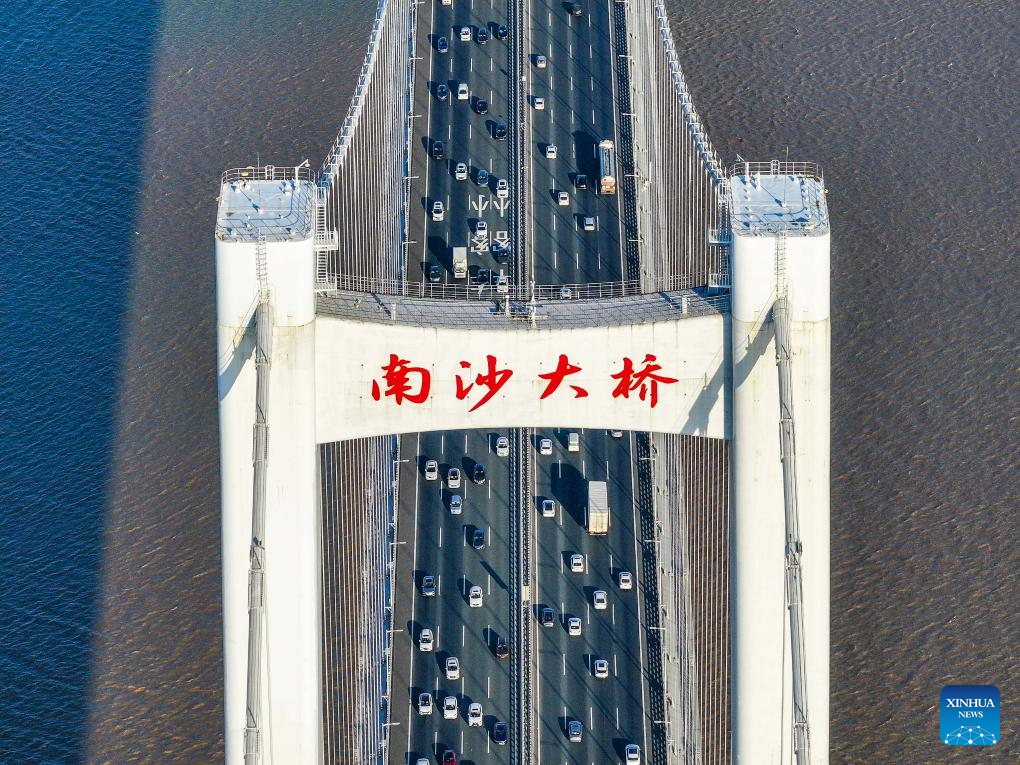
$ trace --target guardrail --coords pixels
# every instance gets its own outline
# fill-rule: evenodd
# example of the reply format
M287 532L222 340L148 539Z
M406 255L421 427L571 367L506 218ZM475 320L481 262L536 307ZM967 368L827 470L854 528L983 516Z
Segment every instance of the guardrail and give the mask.
M294 180L311 182L315 179L308 165L294 166L259 165L227 169L221 174L221 185L233 182L256 181L275 181Z
M348 274L331 275L325 286L316 291L326 295L338 292L362 292L368 294L442 300L530 300L533 294L536 300L572 301L614 298L695 289L704 286L685 274L655 278L644 289L640 280L563 284L512 284L496 285L488 283L447 283L407 282Z
M817 181L824 186L824 178L821 167L817 164L812 162L777 160L769 161L747 161L735 163L728 170L729 177L740 176L750 176L755 174L768 175L790 175L812 179Z

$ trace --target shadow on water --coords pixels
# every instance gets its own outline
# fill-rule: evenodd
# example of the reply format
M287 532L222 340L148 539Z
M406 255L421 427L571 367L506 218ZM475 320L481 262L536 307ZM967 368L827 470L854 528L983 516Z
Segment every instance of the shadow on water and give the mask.
M6 26L17 31L18 39L5 43L4 87L12 119L6 119L5 178L21 187L6 234L11 254L3 256L5 303L1 334L5 363L0 382L5 418L0 460L5 510L0 519L3 541L5 594L0 627L4 644L0 666L7 690L0 705L0 750L14 762L74 762L82 758L88 718L93 639L100 603L102 547L114 441L117 386L113 382L121 366L137 212L146 118L150 104L149 80L159 33L160 6L140 3L112 17L105 3L13 4Z

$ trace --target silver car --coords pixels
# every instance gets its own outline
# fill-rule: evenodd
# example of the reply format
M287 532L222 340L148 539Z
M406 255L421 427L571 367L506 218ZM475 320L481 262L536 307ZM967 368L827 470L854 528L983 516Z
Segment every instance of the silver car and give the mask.
M497 437L495 449L497 457L509 457L509 442L508 438L504 436Z
M466 180L468 176L468 172L466 164L462 162L456 164L454 171L454 175L455 179L459 181Z
M593 670L595 678L604 679L608 677L609 673L609 664L607 660L601 658L595 660L593 663Z
M433 634L431 630L427 628L423 628L419 636L419 649L423 652L431 652L433 649Z
M496 184L496 194L497 198L508 198L509 192L508 181L504 178L500 178Z
M426 480L437 480L439 475L438 470L438 464L436 460L431 459L426 461L425 465L424 474Z
M459 659L453 655L447 658L444 666L445 670L445 675L447 680L457 680L460 676L460 670Z
M452 696L445 696L443 704L443 719L456 719L458 715L458 703L456 697Z
M427 692L424 692L419 695L418 702L418 710L420 715L431 715L433 712L433 702L431 694Z
M574 553L569 557L569 567L571 572L576 573L584 573L584 559L583 555Z
M553 450L553 446L551 440L547 438L542 438L539 442L539 451L540 455L551 455Z
M447 484L450 489L456 489L461 487L461 471L457 468L450 468L447 474Z
M470 96L470 93L468 84L462 82L457 85L457 100L468 100Z
M462 513L462 509L463 505L461 495L452 495L450 501L450 513L454 515L458 515Z
M625 761L628 763L639 763L641 759L639 745L632 743L625 746Z
M445 215L445 211L443 202L438 200L432 203L431 216L433 221L440 222L444 220Z
M545 158L549 159L553 159L557 158L557 146L554 144L547 144L544 151Z

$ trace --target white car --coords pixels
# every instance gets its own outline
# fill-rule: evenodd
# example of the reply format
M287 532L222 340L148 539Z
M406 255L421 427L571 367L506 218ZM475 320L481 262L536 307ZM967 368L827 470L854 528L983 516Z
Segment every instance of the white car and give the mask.
M462 26L459 30L459 40L469 42L472 40L472 31L470 26Z
M469 600L469 606L473 608L482 607L483 603L483 595L481 587L477 585L470 587L468 598Z
M582 633L582 623L580 617L569 617L567 621L567 630L569 636L580 636Z
M568 435L568 451L573 452L580 452L580 446L579 433L575 432L570 432Z
M547 68L547 60L546 56L539 54L535 55L535 64L537 68L542 69Z
M500 178L496 184L496 194L497 198L508 198L509 192L508 181L504 178Z
M623 435L623 431L620 429L612 429L609 434L614 438L621 438Z
M427 628L423 628L419 636L419 649L423 652L431 652L433 649L433 634L431 630Z
M583 216L582 223L582 227L584 231L594 231L596 227L595 217L591 216Z
M552 441L547 438L542 438L539 442L539 451L540 455L552 455Z
M557 146L554 144L547 144L544 151L545 158L549 159L553 159L557 158Z
M418 710L420 715L431 715L433 712L433 702L431 694L427 692L424 692L419 695L418 702Z
M638 745L632 743L625 746L625 761L628 763L640 763L640 749Z
M438 464L436 460L430 460L426 460L424 474L426 480L438 480Z
M609 664L607 660L599 658L593 662L593 669L595 678L604 679L608 677L609 673Z
M443 703L443 719L456 719L458 715L458 703L456 697L452 696L445 696Z
M454 176L456 180L461 181L466 180L468 176L468 170L466 164L462 162L456 164L454 171Z
M441 0L441 4L449 6L452 5L452 0Z
M451 489L461 488L461 471L457 468L450 468L447 474L447 485Z
M555 517L556 513L555 508L555 504L553 500L548 498L542 500L541 507L541 513L542 517Z
M580 554L571 554L569 561L569 567L571 572L576 573L584 573L584 557Z
M487 226L487 222L484 220L478 220L475 224L475 235L485 235L488 231Z
M475 702L469 705L468 714L468 723L469 727L482 726L483 722L482 704Z
M426 758L418 758L416 761L415 765L430 765L430 764Z
M497 437L495 449L497 457L509 457L509 442L508 438L504 436Z
M559 206L567 206L569 203L569 196L567 192L563 190L556 192L556 201Z
M633 587L633 576L631 572L623 570L618 573L618 582L621 590L631 590Z
M445 676L447 680L457 680L460 676L460 669L459 660L456 656L451 656L446 659L444 667L445 669Z
M536 110L545 110L545 99L542 97L533 96L533 108Z
M457 100L468 100L470 95L468 84L463 82L458 84L456 94L457 92Z
M432 220L436 222L440 222L444 220L445 215L445 211L443 202L438 200L432 203L431 214Z
M595 590L593 594L593 605L596 610L605 610L608 604L607 593L602 590Z
M461 495L452 495L450 501L450 513L454 515L461 515L463 504Z

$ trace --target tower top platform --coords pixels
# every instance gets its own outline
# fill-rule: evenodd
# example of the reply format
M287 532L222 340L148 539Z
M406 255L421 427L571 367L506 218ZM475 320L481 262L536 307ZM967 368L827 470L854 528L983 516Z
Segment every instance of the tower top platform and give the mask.
M312 237L314 224L312 209L315 188L310 170L306 167L277 167L269 165L228 170L222 175L216 226L216 237L224 241L251 242L264 235L268 241L300 241Z
M775 161L771 162L744 162L733 166L730 173L731 221L733 235L750 236L775 234L783 230L787 235L816 236L828 233L829 226L823 179L820 168L812 163Z

